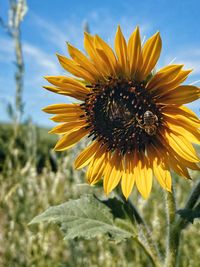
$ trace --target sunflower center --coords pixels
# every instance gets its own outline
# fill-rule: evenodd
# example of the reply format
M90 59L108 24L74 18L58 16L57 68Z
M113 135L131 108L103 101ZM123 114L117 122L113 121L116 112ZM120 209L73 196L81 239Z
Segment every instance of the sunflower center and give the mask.
M112 150L119 149L123 154L128 151L132 151L136 149L141 150L145 150L145 145L155 140L157 131L160 124L161 116L160 111L152 99L151 95L145 88L144 84L133 81L117 80L111 79L105 84L95 84L92 88L91 92L83 105L86 115L89 127L91 130L90 135L95 139L101 140L108 145L108 149Z

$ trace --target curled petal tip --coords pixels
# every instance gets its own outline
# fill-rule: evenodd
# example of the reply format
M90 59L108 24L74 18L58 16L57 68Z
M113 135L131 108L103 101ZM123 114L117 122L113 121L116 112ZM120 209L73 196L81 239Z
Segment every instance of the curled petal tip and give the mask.
M43 76L44 79L48 81L50 81L48 80L52 77L48 75L45 76ZM43 85L43 87L44 87L44 86Z
M68 42L66 42L66 43L68 47L68 48L72 48L73 46Z
M139 26L136 26L135 31L138 32L140 31Z
M87 32L85 31L84 31L84 35L87 36L91 35Z
M120 25L118 25L117 30L117 32L121 32L121 29Z

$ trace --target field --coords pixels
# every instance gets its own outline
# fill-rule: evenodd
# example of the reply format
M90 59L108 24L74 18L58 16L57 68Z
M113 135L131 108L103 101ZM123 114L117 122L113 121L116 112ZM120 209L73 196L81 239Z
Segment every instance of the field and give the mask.
M56 141L56 137L48 134L48 129L42 129L35 126L30 122L20 126L18 137L15 144L13 145L13 125L5 124L0 125L0 219L0 266L13 267L47 267L102 266L109 267L114 266L118 267L137 266L151 266L149 260L142 250L134 240L130 240L117 244L111 241L107 241L103 235L93 240L80 240L64 241L61 233L55 225L51 225L42 224L34 226L27 226L32 218L40 213L50 206L65 202L71 198L76 198L84 193L93 192L93 188L86 185L84 178L84 171L77 171L73 169L73 159L82 146L84 148L84 141L75 149L65 153L55 153L52 149ZM166 231L166 222L164 208L164 193L155 181L151 196L149 200L145 201L137 195L136 189L132 195L132 199L138 210L142 212L146 222L149 226L152 234L159 243L162 254L166 241L162 239L163 231ZM199 267L200 244L199 231L200 224L198 220L195 220L182 235L180 257L180 266L187 267ZM188 193L197 181L197 173L193 173L194 181L187 181L181 178L174 177L176 196L177 194L177 205L180 209L187 198ZM97 189L98 193L103 195L103 191L101 187ZM12 150L11 145L15 148Z

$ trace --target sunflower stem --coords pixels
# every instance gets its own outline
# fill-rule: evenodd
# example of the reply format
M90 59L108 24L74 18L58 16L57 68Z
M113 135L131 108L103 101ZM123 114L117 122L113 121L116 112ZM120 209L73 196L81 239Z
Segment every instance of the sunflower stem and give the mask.
M143 245L148 252L152 259L154 263L154 266L159 267L163 266L162 263L162 258L158 249L158 247L154 240L153 241L151 233L146 224L142 224L138 226L141 232L141 234L139 238L139 240Z
M158 247L154 240L153 241L151 233L144 220L138 211L130 200L126 200L121 192L118 191L118 194L125 204L128 204L131 209L132 209L133 215L137 224L138 228L138 229L140 232L139 236L137 237L137 241L144 250L145 252L149 257L152 263L155 267L162 267L162 258L159 252Z
M176 221L176 208L175 197L173 189L172 188L172 192L166 192L166 198L165 196L166 204L167 226L167 235L166 254L165 267L175 267L177 263L177 259L179 247L180 235L181 232L179 227L177 226Z
M151 262L153 266L157 267L161 267L160 263L157 264L152 256L152 255L149 250L144 244L138 237L135 237L134 240L143 250L148 257Z

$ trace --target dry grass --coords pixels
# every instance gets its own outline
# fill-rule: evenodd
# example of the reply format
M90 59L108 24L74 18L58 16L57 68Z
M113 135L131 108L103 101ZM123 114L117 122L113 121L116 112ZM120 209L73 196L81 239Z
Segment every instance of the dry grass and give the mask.
M28 222L36 215L40 213L50 206L66 201L70 198L76 198L82 194L94 189L86 186L80 186L80 184L85 183L84 176L84 171L74 171L72 163L75 156L80 148L84 146L84 142L77 148L67 153L55 154L49 149L53 146L54 140L47 134L47 130L36 129L33 125L28 124L21 127L15 151L9 151L9 143L12 136L12 132L9 126L1 126L0 140L1 148L0 197L0 266L13 267L48 267L101 266L109 267L146 266L151 266L145 255L133 240L129 240L123 243L117 244L109 242L103 237L99 237L94 240L81 240L63 241L62 236L57 227L52 225L48 225L28 226ZM166 227L165 223L164 200L163 193L160 187L154 182L153 191L149 200L145 201L140 198L135 190L132 197L134 202L138 209L144 216L151 229L152 234L159 243L162 252L165 245L164 232ZM183 234L181 243L180 266L187 267L199 267L200 244L199 231L200 224L197 219ZM187 196L196 179L194 174L194 181L188 181L174 177L177 200L178 207L182 207ZM102 189L99 187L98 192L103 194Z

